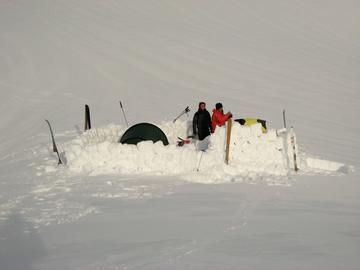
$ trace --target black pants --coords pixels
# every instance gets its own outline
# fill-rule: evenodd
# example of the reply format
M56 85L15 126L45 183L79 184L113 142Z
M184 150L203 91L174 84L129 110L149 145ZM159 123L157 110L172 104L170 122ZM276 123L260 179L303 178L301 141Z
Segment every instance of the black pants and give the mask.
M198 133L198 139L201 140L205 139L206 137L210 135L210 131L208 130L199 130Z

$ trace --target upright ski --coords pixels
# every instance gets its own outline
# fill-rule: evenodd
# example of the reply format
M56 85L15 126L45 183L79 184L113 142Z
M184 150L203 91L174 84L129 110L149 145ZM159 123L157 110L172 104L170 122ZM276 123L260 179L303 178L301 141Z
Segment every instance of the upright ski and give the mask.
M91 129L91 124L90 113L90 109L88 105L86 103L85 105L85 122L84 129L85 131Z
M58 157L58 165L61 164L63 164L61 159L60 156L59 152L56 145L54 137L52 128L49 121L45 119L45 120L48 125L50 130L51 136L53 147L53 152L56 152Z

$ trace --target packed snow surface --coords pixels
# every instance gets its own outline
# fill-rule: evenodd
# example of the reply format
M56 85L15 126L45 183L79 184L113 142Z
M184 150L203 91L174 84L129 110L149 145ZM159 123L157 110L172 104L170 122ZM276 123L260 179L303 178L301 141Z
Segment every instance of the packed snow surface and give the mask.
M4 1L0 2L0 270L42 270L219 269L255 269L358 270L360 263L360 175L360 90L360 1L262 0L180 0L126 0ZM247 127L233 126L229 165L224 164L225 128L220 128L202 144L194 141L181 147L176 146L177 137L186 138L189 125L200 101L205 101L209 112L218 101L237 118L258 118L267 120L268 133L262 134L257 126ZM154 123L164 131L171 143L167 146L146 141L136 145L122 145L117 142L127 128L123 111L130 126L142 122ZM45 119L50 120L63 164L58 166ZM83 132L85 103L90 106L92 130ZM173 124L173 120L187 106L192 110ZM287 130L281 133L283 108L286 112ZM295 173L294 152L300 169Z

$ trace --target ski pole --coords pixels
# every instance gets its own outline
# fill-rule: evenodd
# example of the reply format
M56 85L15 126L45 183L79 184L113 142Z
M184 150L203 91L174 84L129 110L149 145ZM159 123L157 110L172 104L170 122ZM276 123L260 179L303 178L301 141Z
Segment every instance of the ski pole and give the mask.
M119 101L121 109L122 109L123 114L127 127L129 127L126 117L122 104L122 103L123 102Z
M293 127L291 127L290 130L290 135L291 133L290 139L293 153L294 167L295 172L299 171L298 170L297 160L296 149L296 140L295 135L293 129Z
M199 161L197 168L197 172L199 172L199 170L202 158L204 152L202 149Z
M173 120L173 123L175 123L177 119L178 119L184 114L190 112L190 110L188 106Z
M286 130L286 123L285 112L285 108L283 111L283 117L284 127Z

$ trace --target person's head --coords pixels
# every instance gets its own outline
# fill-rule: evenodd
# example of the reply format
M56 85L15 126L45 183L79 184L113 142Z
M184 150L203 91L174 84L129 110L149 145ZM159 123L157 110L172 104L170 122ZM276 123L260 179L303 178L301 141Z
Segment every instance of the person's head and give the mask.
M222 110L223 108L223 107L222 103L216 103L215 107L217 111L218 110Z
M204 102L200 102L199 105L199 110L205 110L206 106L206 103Z

